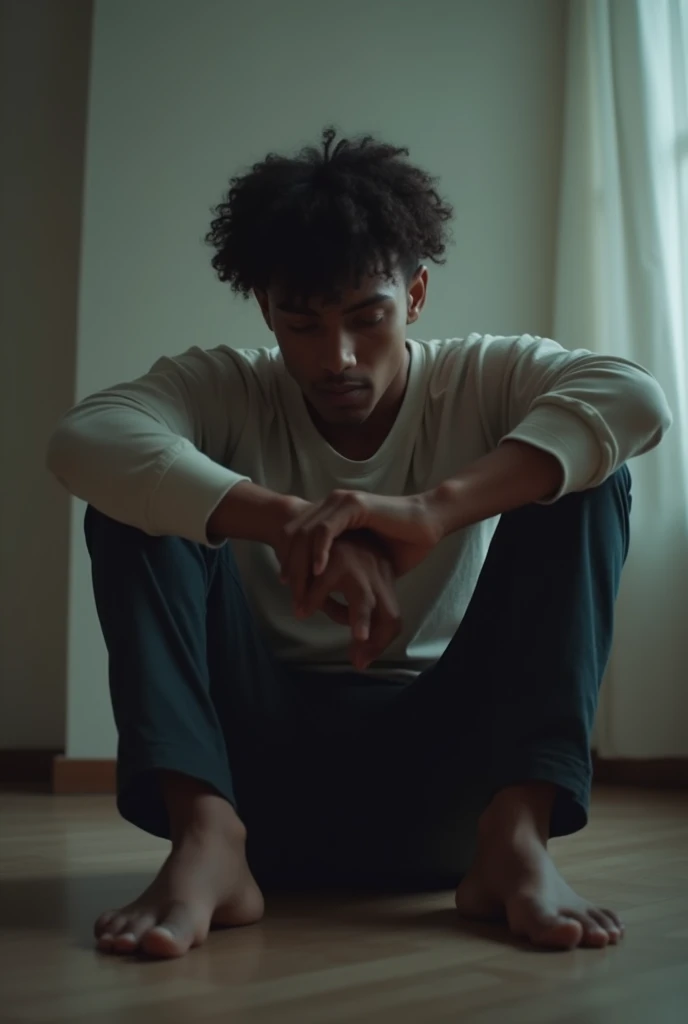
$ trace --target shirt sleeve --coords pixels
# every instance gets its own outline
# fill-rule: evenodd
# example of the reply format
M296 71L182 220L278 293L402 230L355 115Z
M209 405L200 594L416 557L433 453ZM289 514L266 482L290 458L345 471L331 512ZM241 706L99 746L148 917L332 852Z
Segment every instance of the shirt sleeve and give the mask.
M598 355L585 350L568 351L553 340L526 335L517 337L484 337L477 346L475 354L480 406L485 428L495 446L507 440L518 440L548 452L558 459L563 471L561 487L548 501L554 501L565 494L598 486L628 459L646 452L656 446L671 424L672 417L663 392L656 380L642 367L621 358Z
M209 545L206 530L208 519L227 491L247 477L235 473L227 466L249 414L250 370L243 366L240 354L224 347L207 352L195 347L177 358L161 358L142 378L101 391L85 399L65 415L50 440L46 466L70 492L116 520L138 528L151 535L174 535Z

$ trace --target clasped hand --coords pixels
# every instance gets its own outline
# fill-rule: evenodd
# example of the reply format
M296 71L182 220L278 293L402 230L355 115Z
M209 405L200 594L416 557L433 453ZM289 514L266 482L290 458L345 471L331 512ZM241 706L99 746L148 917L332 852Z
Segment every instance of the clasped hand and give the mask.
M401 622L394 580L418 564L445 534L439 511L428 496L388 497L355 491L335 490L325 499L301 509L282 530L275 548L280 562L282 582L290 587L296 616L306 617L320 609L336 622L350 626L351 634L350 658L355 668L362 670L378 657L400 632ZM332 597L336 592L344 596L346 605Z

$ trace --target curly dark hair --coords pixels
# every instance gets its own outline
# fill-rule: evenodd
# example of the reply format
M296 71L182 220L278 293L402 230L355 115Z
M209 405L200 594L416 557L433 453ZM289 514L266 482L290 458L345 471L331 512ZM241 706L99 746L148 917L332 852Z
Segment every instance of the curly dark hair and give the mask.
M264 289L277 280L291 295L331 297L345 282L357 288L365 274L376 274L391 279L398 266L410 278L425 258L443 264L447 245L448 223L454 211L436 190L436 178L407 161L408 149L382 143L371 136L336 141L337 131L329 127L323 131L321 147L306 147L294 157L270 154L244 175L233 178L224 200L216 208L206 240L216 251L211 263L221 280L229 283L234 291L248 298L254 288Z

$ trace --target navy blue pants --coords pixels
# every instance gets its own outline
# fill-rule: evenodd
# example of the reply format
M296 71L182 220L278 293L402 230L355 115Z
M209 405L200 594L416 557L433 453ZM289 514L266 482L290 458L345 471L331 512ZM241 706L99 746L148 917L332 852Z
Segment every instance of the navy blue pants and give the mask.
M85 523L98 613L109 654L110 689L118 733L118 807L125 818L156 836L170 835L157 769L175 770L202 780L235 805L248 830L248 856L259 881L441 885L455 882L467 866L473 848L477 818L498 788L533 780L549 781L558 787L551 823L552 836L578 831L586 823L591 775L590 740L600 685L611 646L614 604L629 540L630 474L625 466L600 487L546 506L532 505L502 516L465 618L441 660L410 684L370 680L354 672L332 677L290 669L274 661L250 614L229 544L217 551L176 537L151 537L88 508Z

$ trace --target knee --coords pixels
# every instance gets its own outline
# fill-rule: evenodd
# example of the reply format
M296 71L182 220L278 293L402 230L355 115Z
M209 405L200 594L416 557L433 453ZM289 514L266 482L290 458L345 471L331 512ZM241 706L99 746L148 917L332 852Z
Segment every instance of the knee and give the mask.
M584 502L593 507L600 507L605 508L609 506L627 514L630 510L631 486L631 476L628 466L624 464L606 479L602 484L581 493Z
M172 578L180 572L193 572L196 568L206 575L214 573L219 551L177 536L153 535L112 518L89 505L85 513L84 528L87 547L95 573L131 577L144 569L147 574L151 569L162 578Z
M84 531L88 548L92 556L96 549L111 550L119 547L123 544L134 545L143 544L148 537L144 532L112 518L96 509L93 505L88 505L84 517Z
M605 482L601 487L605 487L614 492L620 492L630 497L632 480L631 474L628 466L625 462L621 467L614 472Z
M169 558L181 547L197 550L201 545L172 536L156 536L148 534L144 531L112 518L89 505L86 511L84 521L84 531L89 552L93 561L105 561L109 564L115 565L130 561L132 556L142 556L148 560L160 558Z
M631 476L628 466L624 464L600 485L578 495L581 501L584 521L596 534L600 532L609 540L616 538L620 540L623 550L624 560L627 554L630 540Z
M112 586L114 580L132 579L138 572L138 566L145 560L146 536L143 532L114 519L89 505L86 510L84 521L84 530L86 545L91 561L94 586L100 581L106 580L108 587Z

